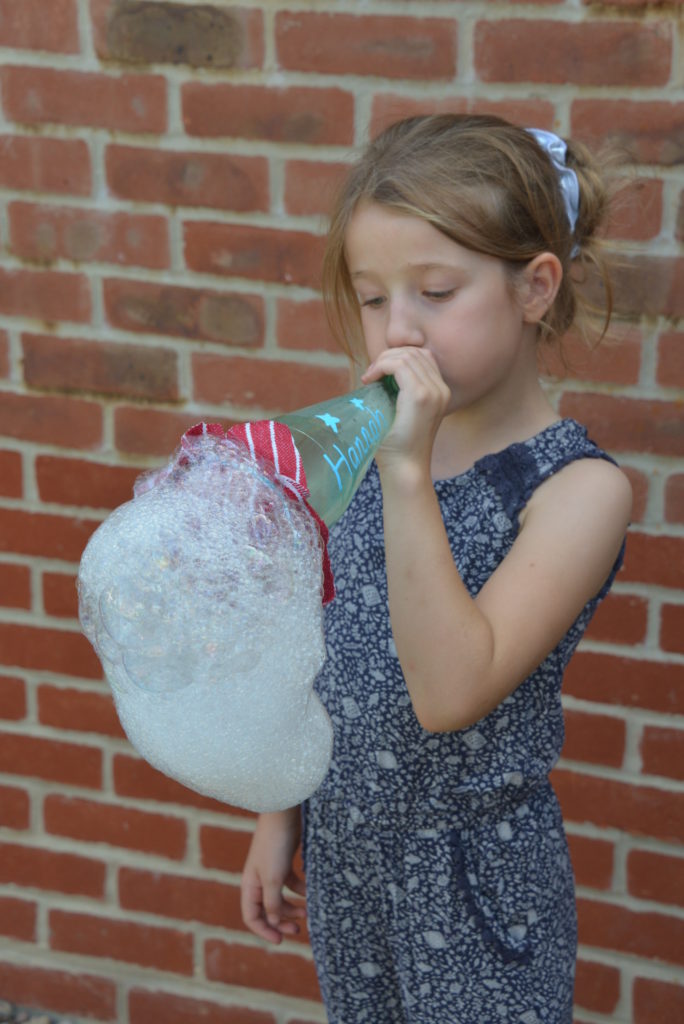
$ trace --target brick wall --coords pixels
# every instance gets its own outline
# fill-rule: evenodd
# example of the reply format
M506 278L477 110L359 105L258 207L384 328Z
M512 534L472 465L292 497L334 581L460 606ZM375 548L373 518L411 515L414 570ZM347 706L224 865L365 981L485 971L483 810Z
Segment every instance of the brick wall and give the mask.
M120 2L112 0L0 0L0 996L84 1019L132 1024L312 1024L323 1019L306 941L266 949L239 925L237 886L253 818L182 789L141 762L123 738L93 652L78 630L74 577L85 540L108 511L128 498L136 474L172 451L182 430L202 417L230 421L291 409L346 389L346 366L329 341L318 294L323 216L331 186L368 128L414 110L485 110L589 140L616 139L634 163L634 181L610 233L623 258L618 276L619 340L589 360L579 355L554 392L562 413L576 415L623 462L635 485L636 505L625 568L568 673L568 740L555 780L564 807L577 875L581 940L576 1021L660 1024L684 1018L684 653L684 493L682 395L684 384L684 122L681 2L546 0L507 3L483 0L265 0L261 4Z

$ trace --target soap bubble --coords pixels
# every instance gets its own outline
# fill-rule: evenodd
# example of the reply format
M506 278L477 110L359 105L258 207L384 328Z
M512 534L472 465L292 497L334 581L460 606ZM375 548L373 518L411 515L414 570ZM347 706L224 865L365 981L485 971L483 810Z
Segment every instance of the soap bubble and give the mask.
M324 659L321 594L322 556L318 528L303 502L292 500L240 442L203 434L184 438L183 446L163 470L144 476L136 484L134 499L114 511L94 533L82 557L78 581L81 626L98 654L112 690L121 723L133 745L150 764L199 793L251 810L268 811L296 805L316 790L328 767L333 736L328 716L311 688Z

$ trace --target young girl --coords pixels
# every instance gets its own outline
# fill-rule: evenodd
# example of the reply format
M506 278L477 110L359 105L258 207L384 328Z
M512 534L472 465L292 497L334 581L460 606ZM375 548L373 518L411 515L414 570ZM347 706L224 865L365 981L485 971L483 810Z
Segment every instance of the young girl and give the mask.
M571 1024L576 934L573 878L558 804L548 779L564 742L560 689L564 668L619 566L632 498L626 478L574 421L557 417L537 377L538 345L563 334L574 322L577 302L574 268L601 263L595 236L606 208L606 190L585 149L548 133L522 130L494 117L446 115L407 119L381 134L352 169L333 215L324 271L333 320L356 356L367 355L364 383L392 373L400 388L394 425L346 514L332 532L330 551L338 591L326 618L327 663L316 685L335 729L333 760L325 781L303 810L303 852L311 943L330 1024ZM291 863L300 841L300 808L260 817L243 874L243 920L256 934L275 943L296 932L303 910L282 891L305 892Z

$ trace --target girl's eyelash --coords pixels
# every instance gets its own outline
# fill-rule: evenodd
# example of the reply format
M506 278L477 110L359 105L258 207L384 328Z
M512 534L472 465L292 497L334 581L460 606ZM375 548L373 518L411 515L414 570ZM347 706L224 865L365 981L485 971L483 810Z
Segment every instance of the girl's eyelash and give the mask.
M430 291L425 291L423 294L427 297L433 299L445 299L451 297L456 289L450 288L450 289Z
M367 307L376 308L384 301L382 297L373 297L365 300L361 300L360 304L363 307Z

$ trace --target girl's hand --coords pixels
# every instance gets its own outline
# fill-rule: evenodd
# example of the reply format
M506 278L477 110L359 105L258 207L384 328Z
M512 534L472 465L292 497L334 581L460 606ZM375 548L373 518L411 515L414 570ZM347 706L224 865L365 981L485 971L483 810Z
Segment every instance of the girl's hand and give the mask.
M302 897L305 893L305 882L293 869L292 862L300 841L300 822L299 807L285 811L260 815L245 864L241 882L241 909L243 921L250 931L269 942L280 943L284 937L298 934L300 929L298 922L306 916L305 905L287 900L283 894L284 887Z
M362 377L362 383L368 384L386 375L393 375L399 387L395 420L376 457L380 470L411 466L429 472L434 439L449 405L451 393L443 379L433 356L425 349L413 346L404 346L385 350L371 364Z

